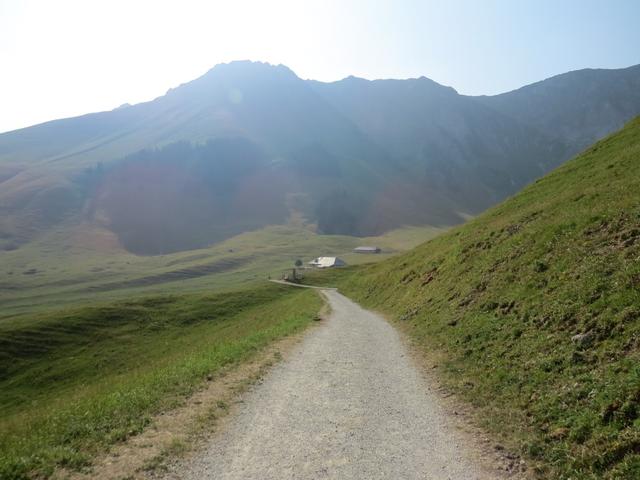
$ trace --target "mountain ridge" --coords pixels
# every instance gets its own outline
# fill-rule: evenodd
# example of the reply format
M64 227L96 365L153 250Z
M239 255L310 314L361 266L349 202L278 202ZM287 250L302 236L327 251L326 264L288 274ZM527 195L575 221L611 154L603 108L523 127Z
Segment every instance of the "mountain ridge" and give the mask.
M313 79L300 79L307 82L326 84L331 84L354 80L365 82L373 82L396 81L401 82L411 80L427 80L445 88L451 89L462 96L479 99L498 97L515 93L538 85L548 81L573 75L591 72L612 72L640 70L640 63L625 67L617 68L601 68L587 67L560 73L551 76L504 92L493 94L479 94L475 95L461 94L453 87L442 84L424 75L418 77L398 78L379 78L369 79L353 75L349 75L341 79L329 81L325 81ZM217 64L195 79L180 84L175 87L170 87L165 93L154 98L133 104L126 102L111 109L104 110L66 117L50 119L42 122L1 132L0 136L55 122L84 117L98 114L107 113L122 109L150 103L161 98L185 85L189 84L213 72L219 66L248 63L276 67L283 67L295 74L289 67L283 64L272 64L268 62L245 60L236 60Z

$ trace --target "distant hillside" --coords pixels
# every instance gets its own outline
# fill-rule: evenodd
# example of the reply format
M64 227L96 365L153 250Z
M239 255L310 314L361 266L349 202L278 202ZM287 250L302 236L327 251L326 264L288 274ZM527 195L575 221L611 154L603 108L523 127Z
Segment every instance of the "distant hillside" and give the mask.
M216 66L200 78L180 86L150 102L42 124L0 135L0 249L11 250L31 241L54 226L87 223L116 233L121 244L134 253L157 254L205 246L247 230L302 219L325 234L374 235L407 225L451 226L486 209L561 163L593 139L614 130L640 110L637 85L640 80L640 69L572 72L499 97L467 97L427 79L368 81L352 77L329 84L302 80L286 67L250 62L236 62Z
M338 283L343 291L366 305L390 313L430 352L448 386L478 407L486 427L502 435L506 444L532 459L542 478L640 479L640 233L640 116L615 134L593 145L578 157L488 212L398 257L353 271L331 272L327 282Z

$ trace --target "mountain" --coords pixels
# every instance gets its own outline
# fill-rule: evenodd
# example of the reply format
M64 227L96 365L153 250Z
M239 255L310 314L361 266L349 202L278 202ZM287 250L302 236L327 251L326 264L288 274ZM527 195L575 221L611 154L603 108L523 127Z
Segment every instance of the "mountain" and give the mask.
M534 127L546 135L559 139L568 145L570 154L575 154L611 132L620 129L624 124L637 115L640 104L640 64L628 68L612 70L598 69L588 69L570 72L500 95L476 98L481 102L509 116Z
M56 225L88 224L113 232L127 250L142 254L158 254L206 246L247 230L302 219L324 234L375 235L406 225L452 226L486 209L566 160L590 139L608 133L640 111L638 88L640 69L573 72L497 97L467 97L428 79L368 81L351 77L330 84L299 79L288 67L249 62L220 64L198 79L182 85L153 101L73 118L53 121L0 135L0 248L12 250L33 240Z
M368 81L351 77L340 82L325 84L313 81L314 88L331 104L354 122L374 142L391 157L421 191L435 192L454 211L476 214L553 168L566 154L564 144L471 98L459 95L454 89L442 86L426 78L403 80L384 80Z
M286 67L246 62L218 66L200 78L173 90L152 102L45 124L0 135L0 164L7 172L0 187L1 232L12 248L30 239L51 222L74 217L82 221L96 222L115 232L125 247L138 253L161 253L206 245L248 229L274 223L283 223L293 211L301 210L321 223L331 223L313 210L328 196L356 203L370 185L377 191L389 164L354 125L332 108ZM359 227L347 218L348 227L355 231ZM52 221L51 209L57 214ZM330 209L324 216L334 215ZM325 231L332 233L330 224Z
M505 446L526 456L541 478L639 479L640 470L640 236L640 116L617 133L586 149L583 153L508 200L462 226L454 228L411 251L374 265L328 273L332 277L322 279L365 305L388 314L424 348L448 389L457 392L476 407L483 425L503 438Z

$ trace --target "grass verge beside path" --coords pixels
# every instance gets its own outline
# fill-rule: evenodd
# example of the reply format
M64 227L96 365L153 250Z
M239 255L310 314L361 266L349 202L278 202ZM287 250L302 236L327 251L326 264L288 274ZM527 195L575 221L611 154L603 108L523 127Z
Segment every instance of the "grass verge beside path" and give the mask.
M5 319L0 328L0 479L40 478L50 475L56 467L79 468L90 464L92 457L112 445L140 432L151 422L152 415L173 407L223 367L243 360L273 341L302 329L313 319L323 304L317 293L311 290L268 284L245 290L221 294L160 296L135 299L124 302Z

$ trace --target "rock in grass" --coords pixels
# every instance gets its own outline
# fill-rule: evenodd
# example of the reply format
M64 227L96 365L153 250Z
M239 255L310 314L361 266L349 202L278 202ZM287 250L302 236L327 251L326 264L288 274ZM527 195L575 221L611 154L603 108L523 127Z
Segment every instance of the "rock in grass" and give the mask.
M584 333L575 335L571 337L571 341L579 347L582 348L586 348L590 346L593 342L595 338L595 334L591 331Z

